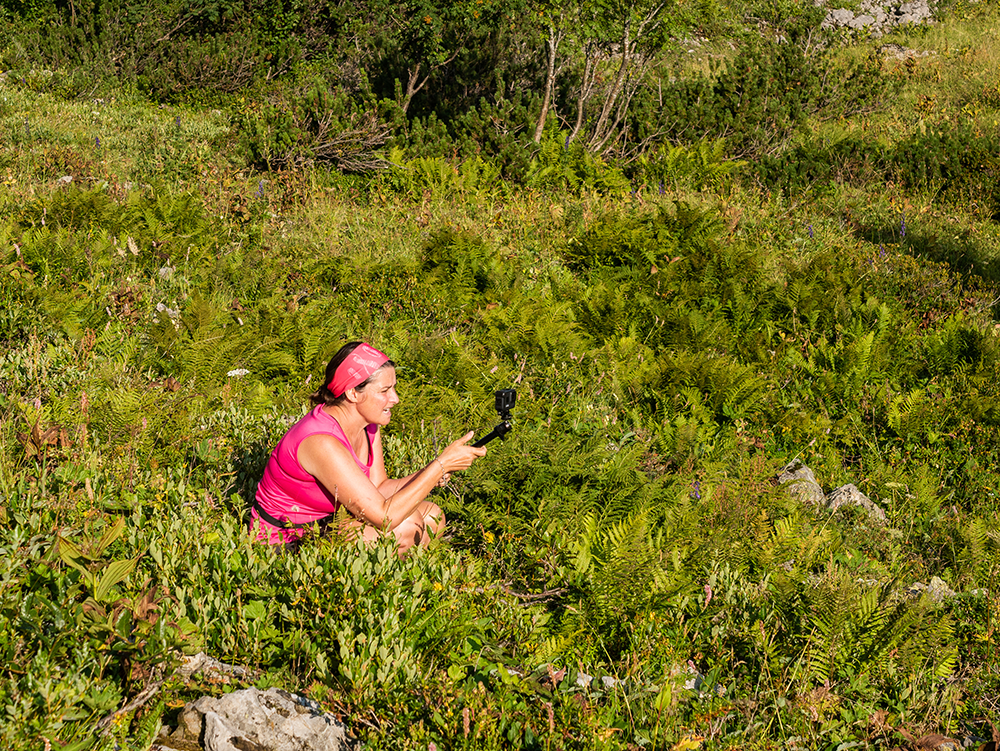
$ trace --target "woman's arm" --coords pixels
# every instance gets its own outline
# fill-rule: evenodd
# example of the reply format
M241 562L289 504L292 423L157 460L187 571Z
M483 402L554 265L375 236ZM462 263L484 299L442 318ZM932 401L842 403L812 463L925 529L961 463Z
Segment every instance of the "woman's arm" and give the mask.
M392 497L405 487L424 470L420 472L414 473L403 478L393 479L388 479L377 486L378 491L386 498ZM450 478L450 472L444 472L438 480L436 486L441 487L445 485ZM424 469L434 468L438 467L436 458L428 465Z
M487 449L466 445L473 437L472 431L447 447L440 456L419 472L400 480L390 481L385 477L383 464L378 487L363 473L346 447L332 436L323 434L313 435L303 440L298 449L298 459L302 467L327 488L352 515L364 522L383 530L392 530L410 516L445 474L468 468L478 457L485 455ZM381 458L380 440L376 460Z
M413 479L421 473L417 472L402 478L396 479L388 478L376 486L382 496L387 498L391 497L397 493Z
M420 473L416 472L398 479L388 478L385 468L381 437L381 431L377 431L371 443L373 457L369 475L371 481L383 497L388 498L394 495ZM445 473L443 480L438 481L439 486L451 476Z

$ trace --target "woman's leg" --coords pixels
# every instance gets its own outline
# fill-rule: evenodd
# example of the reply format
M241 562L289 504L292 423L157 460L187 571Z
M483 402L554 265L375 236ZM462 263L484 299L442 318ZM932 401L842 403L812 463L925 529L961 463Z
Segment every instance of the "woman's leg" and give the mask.
M426 545L432 536L436 537L442 533L445 527L445 514L434 502L422 501L411 515L393 530L397 545L397 553L401 556L405 555L413 545ZM342 533L360 536L368 544L375 542L382 533L380 529L349 516L341 522L340 528Z
M432 535L437 536L443 532L445 525L445 517L443 512L435 503L428 501L422 501L411 515L393 530L397 543L397 551L401 557L414 545L426 545Z
M367 544L371 544L378 540L381 534L380 530L373 526L355 518L345 513L345 518L339 522L339 530L341 534L352 540L360 538Z

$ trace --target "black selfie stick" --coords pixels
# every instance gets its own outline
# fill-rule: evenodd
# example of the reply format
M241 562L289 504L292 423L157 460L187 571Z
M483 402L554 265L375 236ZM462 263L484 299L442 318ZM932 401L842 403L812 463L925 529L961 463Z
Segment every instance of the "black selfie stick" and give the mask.
M495 392L495 408L501 419L501 421L491 432L472 444L475 447L481 447L493 440L497 438L502 438L513 428L510 423L511 417L511 412L516 402L516 391L513 389L503 389Z

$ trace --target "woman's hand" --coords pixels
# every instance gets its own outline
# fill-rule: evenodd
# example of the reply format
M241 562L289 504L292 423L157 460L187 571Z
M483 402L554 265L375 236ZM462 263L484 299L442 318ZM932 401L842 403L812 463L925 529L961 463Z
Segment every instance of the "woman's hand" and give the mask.
M474 435L474 430L447 446L436 461L441 465L443 478L456 471L467 469L478 458L486 455L487 451L486 447L476 447L468 445Z

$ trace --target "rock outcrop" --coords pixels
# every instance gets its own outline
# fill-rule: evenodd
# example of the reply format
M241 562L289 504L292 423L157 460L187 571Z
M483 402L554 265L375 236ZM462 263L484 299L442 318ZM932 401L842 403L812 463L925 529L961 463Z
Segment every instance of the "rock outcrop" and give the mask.
M779 484L788 486L788 492L799 501L835 512L842 508L852 506L864 509L872 519L882 524L888 522L884 511L853 484L849 484L839 487L826 495L811 469L796 458L782 469L778 477Z
M276 688L265 691L252 688L230 693L218 698L204 696L186 705L180 715L178 726L171 733L163 732L152 748L173 749L201 748L207 751L340 751L355 748L347 736L345 726L330 715L322 712L315 703Z
M841 508L851 506L863 508L871 517L883 523L887 522L886 513L853 484L848 484L831 491L825 498L825 507L833 513Z
M822 28L839 28L867 32L877 37L890 31L895 27L933 23L933 6L929 0L915 0L911 2L886 2L878 0L866 0L861 4L859 14L847 8L830 8L822 24Z
M813 505L821 505L825 498L825 494L817 481L811 469L796 459L784 467L778 477L778 482L783 485L788 485L788 492L800 501Z
M928 585L918 581L906 589L911 596L916 597L926 594L930 597L932 601L939 604L957 595L940 577L933 576Z

